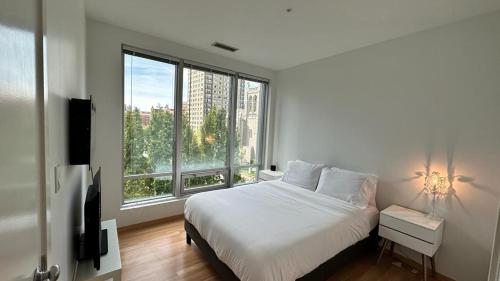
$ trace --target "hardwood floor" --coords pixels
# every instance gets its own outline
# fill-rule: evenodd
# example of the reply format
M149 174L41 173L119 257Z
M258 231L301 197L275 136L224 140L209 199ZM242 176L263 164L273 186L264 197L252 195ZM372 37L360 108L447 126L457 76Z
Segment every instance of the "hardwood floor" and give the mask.
M205 260L195 244L186 245L182 217L173 220L140 227L119 230L119 238L122 263L122 281L165 280L194 280L199 281L220 280L217 274ZM420 271L413 270L410 266L391 258L389 254L385 255L379 265L375 265L376 253L371 253L356 261L331 277L328 281L374 281L378 280L391 281L418 281L422 279ZM438 279L429 278L428 281L437 281Z

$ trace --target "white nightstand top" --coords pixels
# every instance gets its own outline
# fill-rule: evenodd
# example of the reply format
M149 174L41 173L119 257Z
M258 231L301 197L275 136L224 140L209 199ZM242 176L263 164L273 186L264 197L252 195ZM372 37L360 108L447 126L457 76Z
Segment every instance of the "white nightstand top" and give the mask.
M259 173L263 173L268 175L272 177L282 177L284 173L281 171L262 170L260 170Z
M430 218L427 214L417 211L406 208L396 205L391 205L391 206L381 211L381 213L391 217L412 223L417 225L434 231L438 229L441 224L443 223L444 219L440 218Z

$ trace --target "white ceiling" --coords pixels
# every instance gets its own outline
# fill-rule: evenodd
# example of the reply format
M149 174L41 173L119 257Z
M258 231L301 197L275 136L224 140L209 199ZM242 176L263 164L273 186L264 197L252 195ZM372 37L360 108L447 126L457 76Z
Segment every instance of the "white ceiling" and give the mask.
M500 8L500 0L86 0L87 16L93 19L166 39L192 47L275 70L279 70L380 42L495 10ZM211 46L215 40L239 48L234 54ZM287 13L286 8L293 8L292 12Z

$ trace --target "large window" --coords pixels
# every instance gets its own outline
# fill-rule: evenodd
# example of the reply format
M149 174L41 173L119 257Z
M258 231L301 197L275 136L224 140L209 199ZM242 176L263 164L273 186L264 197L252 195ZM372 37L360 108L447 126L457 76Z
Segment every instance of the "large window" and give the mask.
M250 78L231 71L174 58L124 46L123 51L123 83L124 96L123 129L123 201L127 203L185 194L222 187L254 182L262 163L264 114L266 105L267 82L260 79Z

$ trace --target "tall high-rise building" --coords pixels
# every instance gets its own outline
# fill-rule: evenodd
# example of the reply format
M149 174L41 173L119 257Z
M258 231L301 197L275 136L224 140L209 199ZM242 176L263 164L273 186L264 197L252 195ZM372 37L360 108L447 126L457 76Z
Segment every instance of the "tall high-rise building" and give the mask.
M203 123L204 118L210 111L213 106L219 110L223 109L227 112L229 104L230 88L230 77L224 75L191 69L187 71L187 91L188 95L187 100L187 110L186 115L189 119L189 123L192 128L195 129L199 128Z
M245 97L245 93L246 83L245 83L242 81L238 83L238 88L239 86L238 94L239 92L240 97L244 97L242 98L239 98L238 105L240 109L244 109L245 107L246 101Z

